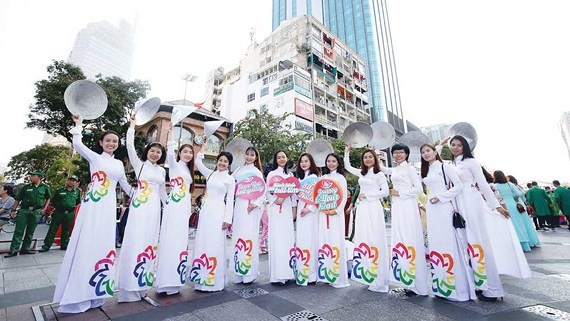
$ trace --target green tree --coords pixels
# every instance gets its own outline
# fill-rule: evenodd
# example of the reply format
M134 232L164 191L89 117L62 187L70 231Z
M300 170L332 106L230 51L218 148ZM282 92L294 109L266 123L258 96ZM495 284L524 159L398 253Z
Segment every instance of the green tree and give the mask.
M28 173L35 170L42 170L46 174L45 178L45 182L51 185L55 188L61 186L65 181L69 175L75 174L77 167L73 162L73 151L70 147L64 146L54 146L47 144L41 144L29 150L13 156L8 164L9 170L7 173L7 177L13 180L18 180L27 177Z
M276 116L271 114L266 111L260 113L253 109L253 114L249 117L238 122L235 126L232 134L230 140L236 137L244 138L250 141L260 152L261 160L264 165L272 161L274 153L280 150L284 150L288 156L289 162L289 167L293 166L295 162L302 152L304 152L310 138L310 134L292 133L291 125L281 125L289 114L285 114L281 116Z
M444 160L449 160L449 161L453 160L453 154L452 156L448 143L444 144L442 150L440 154L440 157ZM436 146L440 144L440 142L438 141L435 143L433 144Z
M64 102L64 93L67 87L74 81L84 79L84 75L80 68L66 62L54 60L47 68L48 78L36 82L35 104L30 105L29 121L25 125L29 128L36 128L54 135L61 135L71 141L71 136L68 132L74 124L71 118L71 114L67 109ZM125 133L128 126L128 119L137 101L145 98L150 88L149 82L137 80L128 82L118 77L103 77L98 74L96 82L105 90L108 100L108 107L102 116L94 120L84 120L85 128L90 130L94 133L93 137L97 137L102 130L114 130L121 134Z

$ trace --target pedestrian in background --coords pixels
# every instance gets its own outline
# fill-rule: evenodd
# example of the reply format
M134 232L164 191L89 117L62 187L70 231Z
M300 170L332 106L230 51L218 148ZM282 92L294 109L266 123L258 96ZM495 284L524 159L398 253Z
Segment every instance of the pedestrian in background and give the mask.
M35 254L35 252L30 250L31 243L33 236L39 217L45 213L50 202L51 194L50 187L41 181L45 175L43 171L36 170L29 173L30 183L22 187L15 199L16 200L12 208L12 212L16 214L16 224L10 248L10 252L4 258L15 257L20 249L20 254ZM19 204L21 205L19 210L16 210Z
M81 200L81 192L75 187L78 180L77 176L73 175L68 178L65 186L60 188L55 192L51 202L55 209L52 215L52 222L44 240L44 244L38 252L44 252L48 251L52 245L55 235L59 227L62 226L61 235L61 239L60 250L66 250L69 240L69 235L71 224L74 218L76 206L80 204Z

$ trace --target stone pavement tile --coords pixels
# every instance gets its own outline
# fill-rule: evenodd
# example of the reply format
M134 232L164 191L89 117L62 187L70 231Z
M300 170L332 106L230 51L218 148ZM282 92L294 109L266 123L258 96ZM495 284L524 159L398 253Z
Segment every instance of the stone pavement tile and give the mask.
M7 319L6 313L6 309L0 309L0 321L6 321Z
M48 252L40 253L39 252L32 256L39 266L40 265L52 264L56 264L60 265L63 260L63 259L65 252L58 249L53 249Z
M367 321L371 320L380 321L386 320L387 321L399 320L414 321L449 321L454 320L442 315L438 314L433 311L408 302L402 299L387 295L375 300L352 305L318 315L330 321L340 320L341 321L347 320L358 321ZM473 321L473 318L468 319Z
M517 310L513 311L507 311L495 314L489 315L478 320L491 321L502 321L506 320L517 321L546 321L551 320L529 312L521 310Z
M113 320L133 321L138 320L144 321L151 320L161 320L168 317L175 317L187 313L191 313L196 310L205 309L209 307L214 307L229 302L241 299L238 295L232 292L221 291L201 298L169 305L147 310L143 312L126 315Z
M302 287L298 286L292 289L276 292L274 294L280 297L296 304L316 314L320 314L361 302L372 300L380 296L386 296L387 294L371 292L367 290L367 286L361 285L357 283L351 283L350 287L336 289L324 284L310 285L306 287Z
M96 308L92 309L86 311L86 312L74 314L65 314L57 312L57 309L55 312L56 317L58 321L105 321L110 319L100 308Z
M544 305L554 308L570 313L570 300L566 301L561 301L545 303L541 303Z
M0 269L3 270L15 269L25 267L30 267L37 266L37 264L33 257L38 254L32 255L18 255L14 257L8 258L4 258L4 254L0 256Z
M37 288L29 290L20 291L14 292L9 293L5 295L0 295L0 308L4 308L8 307L37 302L44 301L50 302L53 296L54 291L55 287L50 285L49 287Z
M4 272L0 273L0 295L3 295L4 293L4 273L2 273ZM1 321L2 321L1 317L0 320Z
M48 287L53 285L49 278L45 275L41 269L18 269L4 272L4 286L5 294L8 294L14 292L39 288Z
M107 299L105 303L101 308L111 319L119 318L125 316L138 313L147 311L154 307L145 301L132 302L126 303L117 303L118 297L116 294L113 298Z
M513 310L517 310L521 308L539 303L539 301L506 293L503 301L489 302L479 301L457 302L453 302L452 304L463 308L469 310L485 315L494 314L500 312Z
M279 291L282 291L290 289L299 288L299 286L292 280L291 280L284 284L278 283L273 284L273 283L260 284L258 287L271 293ZM249 285L252 286L254 285Z
M453 302L448 300L437 297L416 296L405 300L407 303L411 303L422 307L427 309L432 312L449 318L458 321L470 321L483 316L482 314L472 311L466 310L460 306L453 305Z
M512 281L508 282L504 282L503 285L504 291L510 294L541 302L548 302L554 300L550 296L543 294L515 285L511 284Z
M542 264L531 264L531 269L534 270L542 272L540 273L549 274L570 274L569 264L567 263L546 263ZM570 247L568 250L570 251Z
M57 265L51 265L47 267L43 267L42 270L48 279L55 285L56 285L60 269L60 265L59 264Z
M214 321L221 320L249 321L258 320L280 320L276 317L271 314L271 313L260 308L244 299L241 299L205 309L197 310L193 313L199 318L206 321L210 320Z
M201 321L202 319L191 313L186 313L179 316L164 319L164 321Z
M556 276L552 275L553 276L548 276L519 280L517 279L509 281L510 284L535 292L551 298L553 298L548 301L553 301L570 300L570 282L562 279Z
M7 321L36 321L32 311L31 307L46 303L49 303L49 301L45 301L41 302L32 303L21 305L8 307L6 310L7 312Z
M255 297L254 297L247 300L262 309L279 318L297 312L304 310L304 308L289 301L279 297L272 293Z

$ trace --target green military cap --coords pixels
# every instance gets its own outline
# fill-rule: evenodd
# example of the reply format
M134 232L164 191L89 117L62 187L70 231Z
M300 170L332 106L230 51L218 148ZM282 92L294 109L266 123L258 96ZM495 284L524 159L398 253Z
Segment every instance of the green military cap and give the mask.
M68 179L75 180L75 181L79 181L78 177L76 175L72 175L68 177Z
M39 170L34 170L34 171L27 173L30 175L37 175L41 177L44 177L45 175L45 173L43 171Z

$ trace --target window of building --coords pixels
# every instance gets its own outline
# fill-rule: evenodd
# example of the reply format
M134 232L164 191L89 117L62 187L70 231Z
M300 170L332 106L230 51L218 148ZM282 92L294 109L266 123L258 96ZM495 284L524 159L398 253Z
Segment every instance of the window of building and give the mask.
M268 109L266 104L262 104L264 105L261 105L259 109L260 113L263 113L267 111Z
M252 94L248 94L247 98L247 102L251 102L251 101L255 100L255 93L250 93Z
M251 109L247 111L247 117L248 119L254 117L255 115L254 109Z
M221 149L222 141L222 139L215 135L211 135L207 140L207 143L205 148L205 152L208 153L215 154L219 154Z
M173 141L177 142L180 141L180 145L187 144L191 144L193 143L194 133L190 130L186 128L182 128L179 126L175 126L170 134L168 138L168 141Z
M292 82L293 80L293 75L290 75L285 77L281 79L280 78L279 85L279 86L283 86L284 85Z
M156 125L152 125L147 133L146 137L147 139L147 143L152 143L157 141L158 135L158 129Z
M294 78L295 80L295 84L305 90L310 91L311 89L311 85L310 81L304 78L297 75L296 74Z
M265 87L261 89L260 93L260 97L262 97L268 95L269 91L269 88L267 87Z

